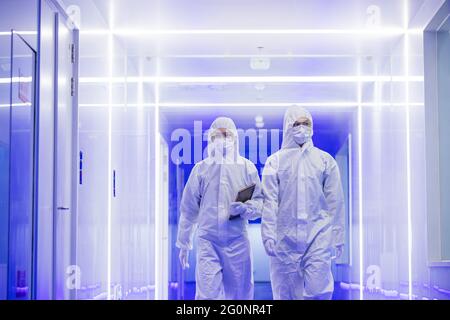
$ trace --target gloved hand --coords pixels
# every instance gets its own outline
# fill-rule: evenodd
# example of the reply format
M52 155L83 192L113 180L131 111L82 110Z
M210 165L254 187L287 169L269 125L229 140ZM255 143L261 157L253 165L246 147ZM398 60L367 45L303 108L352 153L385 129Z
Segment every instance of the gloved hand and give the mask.
M230 205L229 209L230 215L234 216L238 216L244 214L245 214L247 207L244 203L238 202L232 202Z
M273 257L274 256L276 255L275 252L276 243L275 242L273 239L269 239L264 242L264 244L265 250L268 255Z
M189 250L185 249L180 249L179 258L182 268L185 269L189 268Z
M344 246L343 244L336 246L335 251L336 259L337 259L343 254Z

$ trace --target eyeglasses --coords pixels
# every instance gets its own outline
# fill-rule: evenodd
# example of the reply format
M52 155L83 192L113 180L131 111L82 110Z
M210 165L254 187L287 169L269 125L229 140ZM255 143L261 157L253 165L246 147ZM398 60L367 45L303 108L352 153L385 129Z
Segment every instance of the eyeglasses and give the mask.
M220 129L216 130L214 134L213 134L211 138L213 142L216 138L226 138L230 137L233 138L234 136L234 135L231 131L227 130L223 130Z
M293 127L304 126L311 127L311 121L307 119L308 120L296 121L293 125Z

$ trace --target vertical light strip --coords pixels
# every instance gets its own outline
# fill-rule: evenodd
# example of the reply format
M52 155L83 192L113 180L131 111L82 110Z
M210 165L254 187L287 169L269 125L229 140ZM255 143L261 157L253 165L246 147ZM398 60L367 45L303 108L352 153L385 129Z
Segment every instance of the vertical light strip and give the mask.
M113 10L113 1L110 1L109 14L109 23L108 46L108 70L109 74L108 93L108 169L108 193L107 216L107 298L109 301L112 297L111 293L112 273L112 245L111 241L112 233L112 165L112 118L113 90L112 86L113 72Z
M162 251L161 249L162 225L160 207L160 194L161 177L160 172L161 168L160 161L160 145L159 114L159 81L156 81L154 90L155 100L155 107L154 111L155 123L154 139L155 145L155 238L155 244L157 256L155 258L156 265L155 270L155 295L156 299L162 299L162 285L165 285L157 282L162 278L158 275L162 275L161 264L161 257ZM156 69L157 76L159 73L159 58L157 58L157 65Z
M350 133L348 136L348 173L349 177L348 182L349 183L348 188L348 197L349 221L348 225L349 231L349 265L353 267L353 159L353 144L352 140L354 136Z
M163 251L162 248L162 238L163 232L162 223L166 223L162 221L161 206L161 192L165 192L160 190L161 182L161 178L160 149L161 145L160 136L159 106L160 102L160 63L161 63L160 59L159 36L156 40L156 65L154 87L154 97L155 101L154 114L154 129L155 157L155 216L155 254L156 252L155 261L155 299L163 299L164 292L163 287L169 285L166 283L161 283L163 271L162 258ZM160 28L160 23L159 16L158 14L156 22L156 32L158 32ZM157 0L157 11L159 14L160 7L160 2Z
M408 295L410 300L412 300L412 222L411 199L411 166L410 125L410 116L409 93L409 79L407 78L409 75L409 36L408 32L409 24L409 9L408 0L404 0L404 64L406 80L405 81L405 97L406 119L406 152L407 162L406 166L407 182L407 209L408 255Z
M155 164L155 174L154 172L155 180L155 194L155 255L155 299L161 299L160 285L159 281L160 277L159 276L161 272L160 267L160 259L161 261L160 252L160 245L161 247L160 238L160 189L159 191L160 183L160 166L159 162L160 158L160 150L159 127L159 83L157 80L154 84L154 97L155 101L154 114L154 134L155 154L154 158ZM158 69L159 59L157 58L156 65L157 63L156 72L158 74Z
M155 104L154 111L154 122L155 164L155 227L155 278L155 299L165 299L163 287L168 285L168 283L164 283L164 280L162 276L164 272L162 269L164 266L162 262L163 260L162 256L164 252L162 249L162 238L163 232L162 223L168 223L168 221L162 221L161 204L161 192L165 192L160 190L161 184L161 166L160 161L161 157L160 118L160 95L161 71L160 66L161 62L160 57L160 49L159 37L156 38L156 51L155 70L154 93ZM157 14L156 21L156 32L160 31L160 1L158 0L156 10Z
M362 150L362 82L358 80L357 87L358 113L358 118L357 122L358 126L358 204L359 226L359 281L360 285L359 289L360 293L360 300L363 300L364 280L364 271L363 264L364 252L363 248L364 244L363 237L363 190L362 167L363 163ZM358 76L360 76L361 70L361 59L362 58L358 57Z

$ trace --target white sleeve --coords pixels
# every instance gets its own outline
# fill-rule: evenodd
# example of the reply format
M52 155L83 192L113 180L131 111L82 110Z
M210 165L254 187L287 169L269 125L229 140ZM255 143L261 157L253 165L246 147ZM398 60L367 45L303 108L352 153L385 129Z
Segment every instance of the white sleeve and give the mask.
M274 157L269 159L265 166L263 171L262 182L262 186L264 198L263 210L262 215L262 226L261 228L263 243L270 239L276 241L276 232L278 209L278 204L279 186L277 174L278 162L278 157Z
M178 226L178 232L176 246L183 249L192 250L193 244L194 227L196 226L200 207L201 196L200 193L200 178L198 174L198 165L195 165L191 173L184 189L180 206L180 214Z
M332 159L325 170L324 181L324 186L323 190L327 204L328 210L334 221L332 231L333 229L333 242L334 246L343 245L345 241L345 205L343 191L340 176L339 168L335 160Z
M250 167L248 172L251 183L255 183L255 189L252 196L251 200L246 201L250 208L250 213L245 217L249 220L254 220L260 218L262 213L263 205L264 198L263 197L261 182L256 168L253 163L249 163Z

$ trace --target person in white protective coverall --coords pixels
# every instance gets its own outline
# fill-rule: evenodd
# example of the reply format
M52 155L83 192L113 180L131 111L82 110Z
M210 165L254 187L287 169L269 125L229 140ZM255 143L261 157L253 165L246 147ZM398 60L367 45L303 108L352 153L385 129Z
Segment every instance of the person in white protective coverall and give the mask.
M292 107L285 112L283 131L283 140L281 149L269 157L264 168L262 180L264 199L261 232L266 253L270 256L270 272L273 295L274 299L282 300L301 299L331 299L334 288L334 280L331 272L332 252L334 248L337 258L342 254L344 242L344 200L339 169L336 162L331 155L315 147L312 142L313 130L313 120L311 114L302 107Z
M194 226L198 225L197 238L196 299L253 299L254 295L251 249L247 234L247 228L248 220L260 218L263 204L262 188L257 170L253 163L239 155L238 134L234 123L230 118L219 117L212 124L208 134L208 157L194 166L184 190L180 207L180 217L178 227L178 235L176 246L181 249L179 257L183 268L188 268L188 253L193 247ZM255 183L255 188L252 198L244 203L235 202L238 192ZM232 220L228 218L236 215L240 216Z

